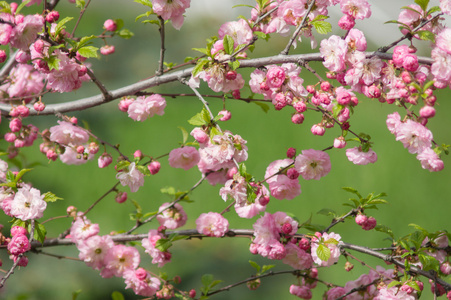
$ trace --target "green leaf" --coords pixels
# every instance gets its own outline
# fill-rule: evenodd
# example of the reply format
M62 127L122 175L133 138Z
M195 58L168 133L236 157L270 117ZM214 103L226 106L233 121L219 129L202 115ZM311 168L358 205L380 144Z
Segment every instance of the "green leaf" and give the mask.
M65 24L73 19L73 17L67 17L58 22L55 28L55 36L60 35L58 34L62 31L61 30L66 28Z
M432 7L428 10L427 15L433 14L433 13L441 11L440 7L438 6L434 6Z
M91 40L96 39L94 38L98 38L96 36L92 35L90 36L86 36L81 38L79 42L77 44L77 48L80 48L92 43Z
M254 32L254 33L259 39L263 39L267 41L269 39L269 35L266 34L262 32L258 31Z
M415 3L419 5L422 9L424 11L428 10L427 9L428 3L429 5L429 0L415 0Z
M425 232L421 231L416 231L410 234L410 239L416 249L420 249L423 242L426 237L426 236Z
M42 224L37 221L35 221L35 228L34 235L34 239L38 241L42 244L44 242L45 238L47 232L43 224Z
M388 284L387 289L388 289L395 286L403 284L399 281L394 280L392 281Z
M206 48L193 48L191 49L202 53L208 56L212 55L211 54L211 52Z
M183 140L182 144L185 144L187 140L189 135L187 131L183 127L179 126L178 127L182 132Z
M142 165L136 165L136 169L142 173L142 174L146 176L150 176L151 174L148 168Z
M130 164L130 162L125 160L121 160L123 161L118 162L116 166L116 170L119 171L123 170L128 169L128 168Z
M152 24L156 25L160 27L161 25L159 20L145 20L141 22L144 24Z
M321 214L322 215L335 217L336 216L336 212L334 210L326 208L324 208L317 212L317 214Z
M134 0L134 2L139 3L141 4L152 8L152 2L149 0Z
M437 272L439 271L440 265L439 261L433 257L425 254L423 253L418 253L418 256L423 267L421 268L425 271L433 270Z
M260 274L261 267L255 262L251 260L249 260L250 265L257 270L257 273Z
M229 67L233 70L234 70L238 69L240 65L240 61L236 60L233 61L228 63Z
M359 192L355 189L351 187L342 187L342 189L348 192L352 193L356 195L360 198L362 198L362 197Z
M53 55L46 59L44 60L46 61L50 71L54 69L57 70L59 69L59 63L60 59L56 56L53 56Z
M210 137L213 138L213 137L218 135L222 135L222 134L216 127L212 127L214 128L211 128L210 133Z
M118 32L117 31L118 36L125 39L129 39L134 36L134 33L133 33L127 29L123 29Z
M201 279L202 284L206 287L209 287L212 282L213 282L213 278L214 278L212 274L204 274Z
M254 101L256 102L251 102L257 105L266 113L268 112L270 108L269 105L265 104L267 103L262 102Z
M388 202L386 200L382 199L371 199L373 200L369 200L366 204L387 204Z
M78 49L78 53L82 56L87 58L94 57L98 57L97 50L98 52L99 48L92 46L86 46Z
M425 30L422 30L415 32L415 35L419 34L418 35L421 40L429 41L434 42L435 42L435 34L429 31Z
M19 226L25 228L27 228L28 225L27 222L22 220L18 218L14 218L12 222L11 227L15 226Z
M21 169L23 170L19 170L21 171L16 175L14 180L16 183L20 181L24 174L32 170L33 169Z
M322 244L319 244L317 249L316 252L317 256L323 261L328 261L331 255L331 251L329 248Z
M154 13L151 11L147 11L147 12L137 16L135 19L135 22L144 17L148 17Z
M56 202L58 200L62 200L64 199L56 196L56 195L49 191L50 192L47 192L43 194L44 198L43 200L47 202Z
M394 236L393 231L388 227L384 225L377 225L375 228L376 231L385 233L389 235L393 240L395 239Z
M313 25L317 31L318 33L322 34L326 34L332 31L332 27L330 23L325 21L315 21L310 24Z
M84 8L86 3L85 2L84 0L76 0L76 7L82 9Z
M232 37L228 35L225 35L223 39L223 44L224 50L226 54L232 54L234 49L234 41Z
M411 222L408 226L415 228L417 230L423 231L423 232L427 233L427 230L418 225L412 223Z
M416 282L417 281L409 281L404 283L409 286L410 287L411 287L415 290L419 292L421 292L421 290Z
M172 242L168 239L162 238L158 240L155 245L155 248L163 252L167 251L172 245Z
M195 77L199 72L203 71L205 66L211 62L207 59L201 59L197 62L196 66L193 69L192 76Z
M189 118L188 123L194 126L202 126L207 124L209 123L204 120L201 113L198 113L190 119Z
M325 245L329 244L338 245L339 243L336 239L332 238L327 239L329 240L324 241L324 244L327 244Z
M125 299L122 293L118 291L114 291L111 295L112 300L125 300Z
M262 274L263 274L269 270L275 267L275 265L263 265L262 270Z
M176 194L175 188L173 187L163 187L165 188L161 188L160 191L161 193L170 195L172 196Z
M114 19L114 21L116 24L116 31L120 30L124 25L124 21L121 19Z
M19 14L23 7L25 7L25 5L29 3L31 0L27 0L23 2L16 8L16 10L15 14Z
M82 291L81 288L80 290L74 291L72 294L72 300L76 300L78 296Z

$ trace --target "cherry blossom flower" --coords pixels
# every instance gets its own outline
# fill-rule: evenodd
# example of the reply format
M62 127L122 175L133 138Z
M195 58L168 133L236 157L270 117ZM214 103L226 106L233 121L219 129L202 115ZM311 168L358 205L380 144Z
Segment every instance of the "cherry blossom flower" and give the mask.
M8 93L9 97L22 97L31 96L37 94L41 92L44 86L44 82L45 76L34 69L33 66L24 64L19 64L12 69L9 75L11 81L0 86L0 91L4 91ZM1 33L1 26L0 31Z
M375 163L377 160L377 154L371 149L370 148L368 152L361 151L361 147L356 147L352 148L346 149L346 155L349 161L353 162L354 164L361 165L365 165L369 163Z
M226 34L233 38L234 42L234 47L243 44L248 44L252 39L253 34L251 29L246 21L240 18L238 21L227 22L220 27L218 31L218 35L220 39L223 39Z
M165 227L168 229L175 229L181 227L186 223L187 219L187 215L182 207L179 203L175 203L171 208L167 208L171 203L164 203L160 206L159 211L160 212L157 216L157 219L160 225Z
M313 260L317 265L322 266L330 266L337 262L340 256L340 250L337 243L341 241L341 236L338 234L332 232L330 233L323 233L320 238L312 238L311 253ZM321 260L318 256L317 250L320 244L330 249L330 258L326 261Z
M55 51L59 60L58 65L58 69L53 69L47 73L47 78L48 86L53 90L61 93L65 92L69 92L80 88L83 81L88 78L83 76L87 73L86 72L85 67L76 63L73 59L70 59L67 55L62 53L58 51Z
M116 178L121 182L122 186L124 186L128 185L129 187L131 192L136 192L144 183L144 175L137 169L136 168L135 162L133 162L129 165L127 173L125 170L116 174Z
M31 43L36 39L37 33L41 31L44 25L44 19L42 16L35 14L37 15L26 15L23 19L23 21L18 24L12 29L11 33L10 42L12 46L19 49L26 50Z
M297 270L302 270L311 268L313 264L313 260L311 255L305 251L299 248L296 244L290 243L288 243L285 247L286 251L286 255L283 259L282 262L292 267Z
M198 232L207 236L216 237L221 237L225 235L228 230L228 221L223 216L218 213L212 212L204 213L200 215L196 221L196 228Z
M179 30L183 24L184 20L184 14L186 9L190 7L190 0L152 0L153 10L156 14L160 16L165 20L171 20L172 24L175 29Z
M297 156L295 163L295 168L301 175L305 180L309 180L313 179L318 180L322 177L326 176L330 172L331 168L331 164L329 155L326 152L318 150L310 149L308 150L303 150L301 154Z
M320 52L324 60L323 65L328 69L333 72L339 72L345 70L345 56L347 52L347 42L336 35L332 35L329 39L325 39L321 41Z
M78 217L72 225L70 231L70 236L72 241L77 244L90 237L97 235L99 231L99 225L95 223L93 224L90 220L85 217Z
M368 18L371 16L371 12L370 5L366 0L341 0L340 3L341 11L345 14L347 14L351 16L355 19L361 19Z
M7 246L8 251L13 255L18 255L24 253L29 250L30 250L31 246L28 239L26 235L20 234L12 237L10 241Z
M124 272L123 276L125 280L126 285L126 289L132 288L136 295L144 296L146 297L150 297L155 295L159 288L161 283L159 279L150 275L146 270L142 268L135 269L137 270L128 269Z
M241 206L241 204L246 202L247 200L247 183L244 177L243 177L237 173L233 177L233 179L228 180L225 184L225 186L221 188L219 193L223 200L227 201L229 197L233 198L236 202L238 204Z
M312 294L311 289L305 286L293 285L291 285L289 290L290 294L294 295L302 299L310 299L312 298Z
M47 206L47 202L43 200L44 196L40 192L38 189L26 187L18 189L11 204L11 209L10 211L11 215L24 221L34 219L38 219L42 217L43 213Z
M126 270L133 270L137 268L140 262L140 256L138 251L135 247L119 244L109 248L104 258L105 265L104 269L100 273L103 278L118 277L122 277Z
M108 250L114 246L114 243L111 236L107 235L103 236L94 235L84 239L79 239L77 243L77 247L80 252L78 257L85 262L88 266L94 269L99 270L106 266L105 259L106 254Z
M414 300L418 298L413 294L409 294L405 291L396 287L386 288L388 287L384 287L379 290L377 296L372 299L377 300Z
M405 122L400 123L396 128L395 136L397 141L401 141L403 143L404 147L408 149L409 153L420 153L427 148L431 148L432 140L433 136L431 131L424 126L417 122L413 121L409 119Z
M301 188L298 180L289 178L284 174L273 175L280 171L280 169L284 168L293 163L293 159L286 159L282 160L277 160L271 163L267 168L265 174L266 181L269 185L269 189L273 197L280 200L285 199L290 200L298 196L301 192Z
M63 121L58 121L59 125L54 126L49 129L50 133L50 140L58 143L62 145L80 145L88 142L89 138L88 134L85 130L78 127L73 124L74 123Z
M163 252L159 250L156 246L156 242L164 237L163 236L163 235L158 232L157 230L151 229L148 234L148 238L144 238L142 241L142 245L145 249L145 252L149 254L152 258L152 263L154 264L158 264L158 268L163 266L168 262L170 261L171 255L172 254L167 251Z
M451 15L451 1L449 0L440 0L440 8L444 14Z
M327 300L335 300L341 297L345 294L346 294L346 290L342 287L334 287L327 291L326 296L327 294ZM348 298L343 298L346 299Z
M431 172L437 172L443 170L444 166L444 164L442 160L441 160L436 152L430 148L427 148L417 155L417 159L420 160L423 169L427 169Z
M157 94L152 95L147 97L143 96L137 97L138 98L129 105L127 111L129 117L136 121L145 121L148 117L152 117L156 114L160 116L164 114L164 110L166 106L166 101L161 95Z
M173 149L169 154L169 165L174 168L183 168L184 170L188 170L198 164L200 160L200 156L198 151L196 148L189 146L184 147Z

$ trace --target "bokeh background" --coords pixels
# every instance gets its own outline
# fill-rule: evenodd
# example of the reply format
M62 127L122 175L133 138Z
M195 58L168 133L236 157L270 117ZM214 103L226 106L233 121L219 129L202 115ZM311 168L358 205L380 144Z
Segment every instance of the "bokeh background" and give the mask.
M436 174L422 169L419 161L398 143L387 129L385 123L386 116L394 111L403 112L395 107L362 97L351 122L352 130L371 134L378 160L375 165L357 166L347 161L344 150L331 150L332 172L320 181L301 181L302 194L291 201L270 200L267 212L283 211L292 213L302 223L311 217L313 223L327 225L331 219L317 213L320 209L329 208L341 213L347 212L343 205L351 195L340 189L351 185L363 194L387 192L389 204L368 213L376 218L378 222L393 229L396 237L404 236L413 230L407 225L414 222L430 231L449 229L451 224L449 216L451 190L449 157L443 157L446 169ZM153 76L158 62L159 38L157 26L134 21L136 16L146 11L144 6L129 0L94 0L89 6L77 31L79 35L100 34L106 18L120 18L135 35L130 41L117 38L107 41L116 47L116 54L91 60L94 73L111 90ZM246 139L249 150L247 170L261 180L270 161L284 158L287 148L308 149L324 149L340 134L338 129L329 130L324 137L315 137L310 132L311 125L319 122L321 116L313 112L307 113L304 125L291 124L291 112L288 108L278 112L271 108L266 114L257 105L228 99L224 104L232 113L232 119L220 126ZM117 101L85 111L70 114L87 123L94 134L113 144L120 144L121 151L131 156L137 148L147 155L159 156L179 146L182 138L179 126L192 130L187 120L202 109L202 104L195 98L167 98L168 105L163 116L156 116L143 122L135 122L117 109ZM124 291L125 284L121 278L102 279L98 273L79 261L59 259L43 255L29 254L30 264L25 268L17 269L0 292L0 298L9 300L72 299L72 293L81 290L77 300L110 299L112 291L121 291L127 299L142 299L129 291ZM165 272L170 278L178 274L183 280L178 289L187 290L194 288L199 292L202 274L208 273L224 281L219 287L245 279L256 273L247 261L253 260L261 264L276 264L274 271L290 270L289 266L249 254L249 239L225 239L183 240L172 247L173 260L160 270L151 264L151 259L143 252L141 265L156 273ZM114 168L99 169L95 160L81 166L67 166L58 161L49 163L37 150L38 143L31 149L25 149L17 159L24 167L35 166L25 179L44 192L51 191L65 200L49 204L42 220L65 213L67 206L72 205L84 210L116 183ZM230 8L238 4L255 4L250 0L193 0L180 32L167 25L166 62L182 63L185 57L198 55L192 48L204 47L206 38L216 35L221 24L240 15L250 16L250 7ZM145 212L154 211L170 198L160 193L160 187L171 186L179 190L188 190L201 176L196 168L188 171L170 168L167 159L163 159L160 174L145 179L145 185L136 193L129 193L129 197L138 202ZM366 33L370 50L388 44L401 35L394 24L383 25L386 21L397 18L399 8L414 1L371 1L374 18L369 21L357 21L357 27ZM132 228L134 223L128 216L135 209L130 200L118 205L110 194L87 216L100 226L101 234ZM288 287L298 281L291 274L263 279L259 289L253 292L242 286L217 295L212 299L297 299L288 292ZM195 202L182 204L190 217L184 228L194 228L197 216L206 211L221 212L227 205L218 195L219 187L204 183L189 196ZM451 108L449 91L437 91L437 116L428 123L437 143L450 143ZM350 220L333 228L347 242L371 247L388 246L387 236L378 232L365 232ZM370 271L355 262L355 269L347 274L343 268L345 261L342 257L336 266L320 272L320 279L338 284L344 284ZM275 55L286 46L288 38L274 37L267 42L258 41L252 57ZM97 88L91 83L85 83L82 89L70 94L54 94L44 98L45 103L59 103L97 94ZM47 222L48 236L53 238L70 226L69 218ZM174 82L151 90L160 93L191 93L186 87ZM232 228L252 228L253 220L240 220L233 211L226 215ZM77 258L78 254L74 246L46 248L45 252ZM33 117L27 120L42 129L56 124L56 117ZM58 8L62 16L68 15L77 18L79 12L74 5L62 0ZM213 113L223 109L223 101L208 98ZM291 54L313 52L307 42L292 50ZM429 44L414 42L422 55L429 55ZM374 266L383 263L356 253L357 257ZM334 29L341 13L337 7L331 11ZM314 291L313 299L321 299L325 287L320 285ZM142 226L137 232L144 233L159 226L155 223ZM11 264L3 250L0 254L5 271ZM315 83L315 79L304 69L302 75L306 83ZM8 232L8 218L1 214L0 223L5 225L4 233ZM244 78L249 79L250 70L241 70ZM1 128L5 133L8 122L2 122ZM312 64L316 69L323 70L322 64ZM201 92L212 93L203 85ZM37 8L30 7L23 12L31 12ZM432 296L427 291L424 300ZM67 27L72 31L73 21ZM3 140L0 147L6 147Z

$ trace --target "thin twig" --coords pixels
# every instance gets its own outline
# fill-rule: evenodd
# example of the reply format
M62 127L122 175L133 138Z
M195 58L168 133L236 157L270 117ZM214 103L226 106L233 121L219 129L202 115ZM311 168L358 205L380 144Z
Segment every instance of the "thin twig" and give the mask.
M159 22L160 20L160 24L159 28L161 45L160 48L160 57L158 69L156 73L157 76L161 76L163 74L164 68L164 54L166 49L165 48L165 24L163 18L160 16L158 16Z
M85 5L81 10L79 16L75 25L70 36L73 37L74 37L75 32L79 24L81 19L85 12L87 7L88 7L91 1L92 0L88 0Z
M98 199L84 212L82 216L84 216L90 211L103 199L109 194L112 192L116 191L119 184L119 182L116 183L116 184L105 193Z

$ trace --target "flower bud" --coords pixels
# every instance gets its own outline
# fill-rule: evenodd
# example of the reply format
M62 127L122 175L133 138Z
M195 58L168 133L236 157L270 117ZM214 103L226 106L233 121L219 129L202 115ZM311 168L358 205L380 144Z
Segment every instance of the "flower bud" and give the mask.
M160 162L156 161L152 161L147 167L148 167L148 169L152 175L154 175L158 173L161 167L161 166Z
M117 30L117 26L116 22L111 19L109 19L105 21L103 26L105 29L105 30L114 32L115 31Z

